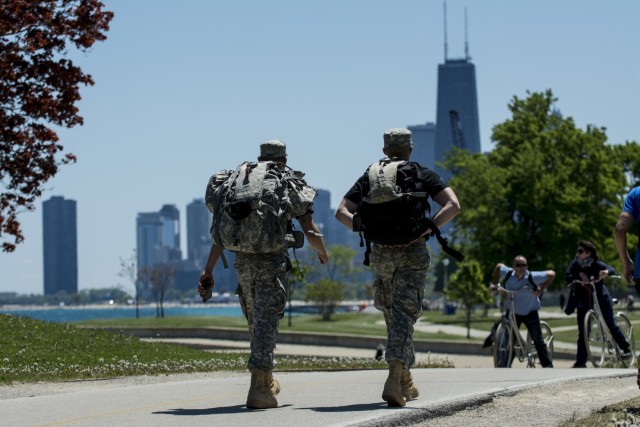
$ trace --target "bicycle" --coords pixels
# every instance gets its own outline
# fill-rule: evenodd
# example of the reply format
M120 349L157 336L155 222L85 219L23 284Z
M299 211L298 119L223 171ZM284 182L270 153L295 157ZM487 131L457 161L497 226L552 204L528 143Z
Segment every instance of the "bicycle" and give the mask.
M587 350L588 357L594 367L597 368L601 367L607 359L614 359L625 367L630 367L634 364L636 359L635 342L632 325L629 319L624 313L619 311L614 314L614 320L621 329L625 337L630 345L631 357L623 357L624 353L613 337L610 330L603 318L602 314L596 293L595 282L592 277L589 282L585 284L578 280L572 282L572 285L588 286L592 296L593 308L589 310L585 316L583 326L584 338ZM612 278L620 278L620 276L609 276Z
M499 368L510 368L515 357L522 363L526 358L528 368L535 368L537 355L537 351L528 330L526 339L523 338L518 327L515 315L515 308L514 297L516 292L527 290L532 291L528 286L517 291L511 291L506 289L500 285L497 285L497 291L505 294L509 303L510 307L502 317L495 333L495 337L492 348L492 352L494 361L494 367ZM553 334L550 326L545 321L540 321L541 328L544 342L547 347L550 361L553 359Z

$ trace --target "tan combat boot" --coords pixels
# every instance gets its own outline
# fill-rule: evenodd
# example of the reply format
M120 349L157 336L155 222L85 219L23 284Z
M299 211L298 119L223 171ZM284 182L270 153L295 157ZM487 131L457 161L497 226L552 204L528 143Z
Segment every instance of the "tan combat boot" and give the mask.
M402 393L406 400L407 401L413 400L419 396L419 390L413 381L411 373L408 369L403 369L401 375L401 387Z
M246 404L247 408L260 409L274 408L277 407L277 401L271 391L265 388L265 378L266 372L258 368L251 368L251 383Z
M403 407L407 404L402 393L401 382L401 376L403 368L403 362L396 360L391 360L388 362L389 368L389 374L384 386L382 397L383 400L387 401L389 406L398 406Z
M265 372L264 381L264 386L265 390L273 396L275 396L279 393L281 389L280 384L277 380L274 379L271 371L267 372Z

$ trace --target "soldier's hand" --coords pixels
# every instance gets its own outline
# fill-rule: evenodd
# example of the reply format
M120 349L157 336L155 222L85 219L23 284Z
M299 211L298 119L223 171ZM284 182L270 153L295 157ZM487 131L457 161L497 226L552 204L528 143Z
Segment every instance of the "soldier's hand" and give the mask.
M200 277L198 284L198 293L203 299L207 293L212 292L214 285L214 281L213 276L209 273L205 273L203 272Z

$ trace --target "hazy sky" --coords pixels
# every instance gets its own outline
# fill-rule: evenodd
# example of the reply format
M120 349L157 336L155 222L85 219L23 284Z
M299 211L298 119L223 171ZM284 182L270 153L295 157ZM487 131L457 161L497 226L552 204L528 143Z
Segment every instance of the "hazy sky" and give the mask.
M257 156L259 143L276 137L287 142L290 165L306 172L309 184L331 191L333 208L367 164L380 157L384 129L435 121L437 66L444 61L443 1L329 0L316 1L282 0L184 0L106 1L115 14L107 41L98 44L87 54L73 57L96 81L95 86L82 89L83 99L79 106L86 125L60 132L62 144L80 160L74 165L62 167L37 204L37 210L20 216L27 240L12 254L0 253L0 291L43 294L42 229L42 201L56 194L78 201L79 289L127 285L118 275L120 257L128 257L136 246L135 221L137 212L157 211L164 203L176 204L181 212L183 249L185 245L185 205L203 195L210 174ZM558 99L557 107L583 129L588 124L606 127L611 144L640 139L640 0L541 0L531 1L497 0L447 1L449 58L464 56L464 8L467 4L469 49L477 76L482 151L492 150L491 128L509 117L507 105L513 96L526 97L526 91L552 90Z

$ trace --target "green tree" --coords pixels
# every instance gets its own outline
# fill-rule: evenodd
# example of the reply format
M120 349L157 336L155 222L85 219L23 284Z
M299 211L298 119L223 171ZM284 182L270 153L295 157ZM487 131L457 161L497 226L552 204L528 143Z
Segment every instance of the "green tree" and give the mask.
M98 0L13 0L0 2L0 136L0 239L4 240L3 251L11 252L24 238L17 216L22 211L35 209L34 202L41 194L47 181L56 174L60 164L75 162L76 157L70 153L60 156L63 150L54 127L70 128L84 123L76 105L80 99L79 86L93 85L93 79L67 58L73 48L83 52L88 52L95 42L104 40L114 13L103 10L104 4ZM14 242L5 241L11 235Z
M354 278L359 277L364 270L355 259L356 251L344 245L329 245L327 249L329 256L329 262L323 265L318 264L315 252L310 251L305 254L303 265L305 269L306 286L305 301L317 301L323 312L323 320L328 320L337 305L347 297L353 299L363 295L368 299L368 288L363 288L362 284L354 282ZM325 293L331 294L331 303L327 305L323 302L326 297ZM309 296L309 292L321 296L321 300ZM331 289L319 291L317 287L328 287ZM309 291L310 286L313 290ZM337 290L339 288L339 297Z
M344 286L342 283L329 279L322 279L317 282L308 284L305 289L305 301L311 301L319 305L321 309L321 316L323 321L330 321L336 305L342 301L344 297Z
M458 270L452 275L445 291L446 295L449 300L457 301L461 303L465 310L465 322L467 329L467 338L470 338L471 318L475 306L481 304L491 304L491 295L488 289L484 284L482 270L478 261L466 261L458 264Z
M450 182L461 202L463 208L455 220L453 240L465 247L463 251L469 258L479 261L487 278L498 261L507 262L519 253L525 255L533 268L563 270L572 258L576 243L580 239L589 239L599 247L604 259L611 261L617 260L613 239L613 226L622 206L622 199L628 190L629 176L638 176L640 161L638 144L634 142L616 147L606 144L605 129L588 125L585 130L577 128L571 117L564 117L553 107L557 100L548 89L545 93L529 93L526 99L513 98L509 106L512 117L493 128L492 138L496 148L488 154L473 154L460 150L455 150L445 163L454 176ZM624 160L624 168L617 162Z

